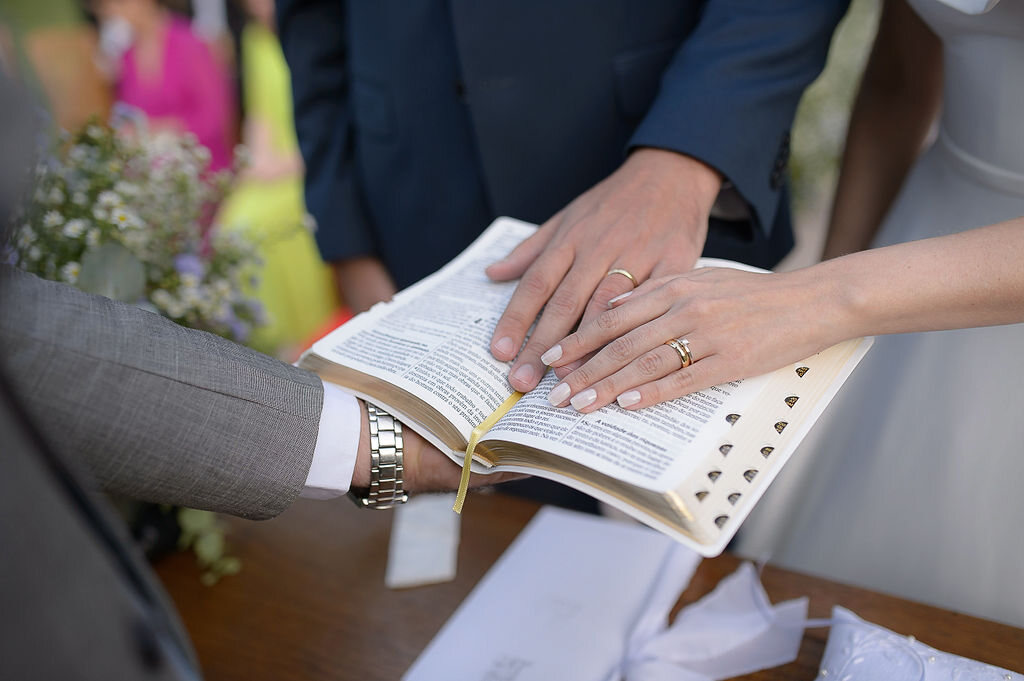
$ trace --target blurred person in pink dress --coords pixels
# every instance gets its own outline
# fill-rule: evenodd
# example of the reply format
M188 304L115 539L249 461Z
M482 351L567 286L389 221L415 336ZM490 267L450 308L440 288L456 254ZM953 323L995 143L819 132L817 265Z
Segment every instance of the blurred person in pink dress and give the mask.
M211 153L211 171L231 166L234 105L231 85L223 64L204 41L192 32L188 20L175 14L155 0L97 0L94 7L102 23L101 32L116 38L108 42L107 57L112 59L117 101L136 108L145 114L151 129L192 132Z

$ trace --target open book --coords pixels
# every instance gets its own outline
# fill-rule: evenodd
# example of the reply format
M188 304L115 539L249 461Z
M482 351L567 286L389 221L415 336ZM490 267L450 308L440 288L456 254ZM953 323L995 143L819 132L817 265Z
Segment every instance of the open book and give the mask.
M870 338L844 342L799 363L760 377L725 384L653 407L630 412L612 404L590 414L549 406L546 396L557 381L550 370L536 390L527 394L483 436L474 452L474 472L519 471L556 480L598 498L708 556L720 553L764 490L870 346ZM461 463L471 432L513 393L506 379L509 364L494 359L488 350L491 334L515 287L515 282L493 283L483 274L486 266L503 257L536 227L510 218L499 218L458 258L436 273L355 318L314 344L299 365L388 410L456 461ZM706 264L730 265L723 261L702 261Z

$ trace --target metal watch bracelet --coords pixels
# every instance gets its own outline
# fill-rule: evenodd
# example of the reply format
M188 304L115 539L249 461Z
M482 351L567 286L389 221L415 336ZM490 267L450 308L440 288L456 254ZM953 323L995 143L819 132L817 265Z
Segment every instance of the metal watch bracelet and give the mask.
M367 402L366 404L369 422L371 464L370 469L370 482L368 490L350 490L349 495L358 506L364 508L387 509L406 502L409 496L403 490L404 482L404 447L401 423L390 414Z

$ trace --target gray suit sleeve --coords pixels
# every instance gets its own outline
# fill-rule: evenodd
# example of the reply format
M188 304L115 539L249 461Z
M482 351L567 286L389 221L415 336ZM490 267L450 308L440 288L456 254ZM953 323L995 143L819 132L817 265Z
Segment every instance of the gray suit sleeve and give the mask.
M25 405L55 449L88 472L105 490L142 500L201 508L257 519L272 517L284 510L302 489L313 455L323 401L323 385L316 376L207 333L183 328L157 315L2 266L0 272L0 347L5 369Z

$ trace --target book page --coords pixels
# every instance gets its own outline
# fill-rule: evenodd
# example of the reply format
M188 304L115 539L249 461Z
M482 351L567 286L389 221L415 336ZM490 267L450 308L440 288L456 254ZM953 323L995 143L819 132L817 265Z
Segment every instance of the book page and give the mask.
M378 305L367 313L360 315L316 343L311 350L324 358L383 379L431 404L466 436L513 393L507 382L508 363L497 361L489 352L489 342L494 328L516 286L516 282L494 283L485 276L483 268L505 256L535 229L532 225L504 218L497 222L456 259L435 274L398 294L392 302Z
M759 395L767 380L765 376L729 383L637 411L623 410L615 402L591 414L581 414L569 407L556 409L547 402L546 395L558 381L550 370L536 390L524 396L516 406L491 429L484 440L503 440L522 444L547 451L633 484L659 491L672 490L698 466L707 453L731 426L726 417L732 413L741 413Z

